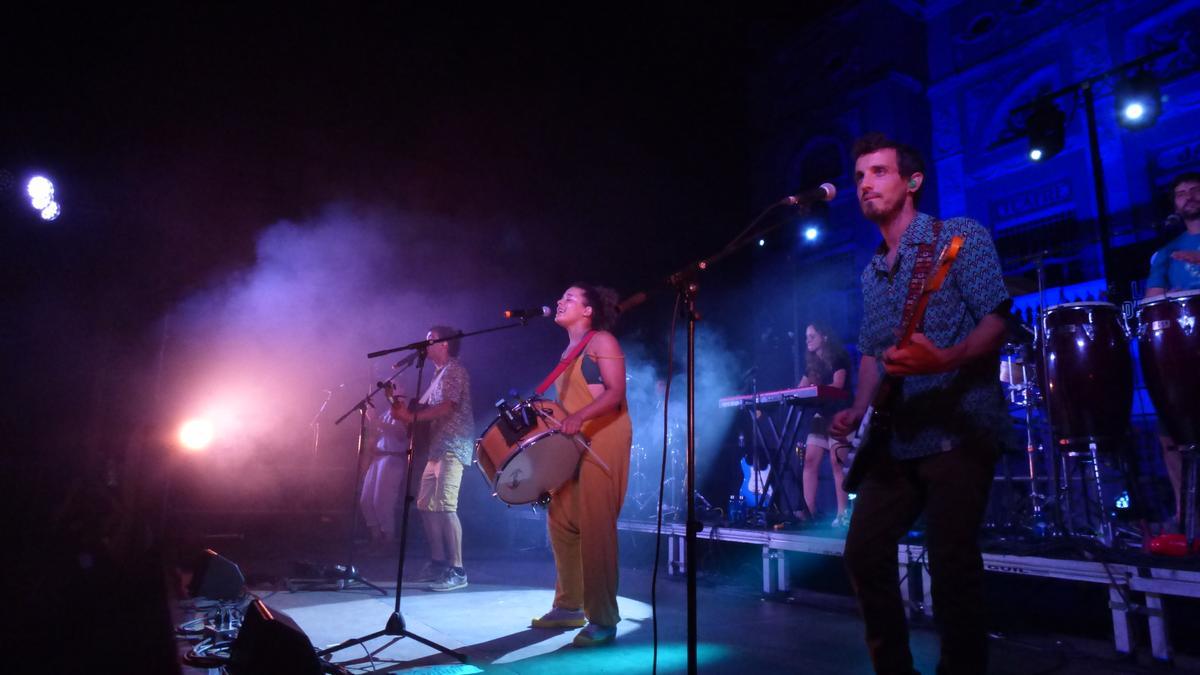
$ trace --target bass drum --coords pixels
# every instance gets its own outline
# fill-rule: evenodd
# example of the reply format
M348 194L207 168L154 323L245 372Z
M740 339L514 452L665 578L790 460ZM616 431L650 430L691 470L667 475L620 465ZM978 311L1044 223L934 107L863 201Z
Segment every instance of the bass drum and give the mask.
M503 408L501 414L487 428L476 442L477 465L497 498L511 505L526 504L541 500L576 475L582 455L582 448L574 438L562 434L545 417L560 421L567 416L565 411L557 402L531 399Z
M1141 369L1146 386L1163 426L1175 442L1183 445L1200 443L1200 324L1200 290L1172 293L1140 301L1137 310L1137 337Z
M1055 440L1062 445L1097 443L1100 450L1106 449L1103 444L1122 441L1128 433L1133 391L1132 363L1126 331L1118 307L1108 302L1076 302L1049 307L1044 315L1046 360L1046 397Z

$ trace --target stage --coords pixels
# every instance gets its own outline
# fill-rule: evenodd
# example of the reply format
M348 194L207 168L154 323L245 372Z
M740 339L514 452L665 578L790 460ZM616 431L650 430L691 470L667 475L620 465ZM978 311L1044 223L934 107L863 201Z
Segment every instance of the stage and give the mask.
M398 672L471 673L650 672L652 648L651 599L652 538L648 523L622 523L621 621L616 645L583 650L570 645L574 631L533 630L528 621L548 609L553 597L553 568L549 552L539 544L539 523L522 511L505 535L467 545L468 588L438 594L406 581L401 607L410 631L469 656L466 667L410 639L381 638L334 653L331 659L355 673ZM840 540L832 529L800 533L706 528L698 545L699 672L716 673L765 672L870 673L860 620L841 571ZM1023 575L1055 576L1033 568L1028 556L1019 570L1014 556L1002 570L995 555L988 558L988 600L993 606L992 673L1160 673L1166 663L1154 659L1144 625L1131 624L1129 654L1115 650L1104 589L1089 579L1059 575L1054 582ZM394 605L395 554L375 551L358 563L364 577L389 591L387 598L356 584L344 591L287 591L286 576L295 546L270 547L261 542L238 560L254 593L272 609L289 615L318 649L383 629ZM659 672L686 672L685 596L681 560L670 565L669 526L663 539L658 580ZM917 610L912 618L912 645L919 671L932 674L936 667L938 643L931 619ZM1177 672L1200 672L1200 661L1191 644L1180 640L1172 663ZM410 554L408 567L415 570L422 560ZM1060 560L1055 569L1071 569L1072 563ZM1183 608L1187 619L1195 616L1195 607ZM916 550L902 547L901 558ZM1113 566L1119 576L1129 568ZM240 545L229 541L230 553Z

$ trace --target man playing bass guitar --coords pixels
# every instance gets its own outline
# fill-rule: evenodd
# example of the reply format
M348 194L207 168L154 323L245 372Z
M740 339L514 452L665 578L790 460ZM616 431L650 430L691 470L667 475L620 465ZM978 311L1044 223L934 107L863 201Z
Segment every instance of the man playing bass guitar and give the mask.
M869 429L870 441L860 451L850 472L862 477L853 490L857 496L845 547L845 562L864 618L868 648L877 673L913 673L906 620L899 587L898 542L924 513L935 618L942 640L939 673L986 673L987 641L983 608L983 567L978 538L997 455L997 439L1007 423L996 358L1006 329L1003 318L1011 302L1003 284L998 257L987 230L974 220L957 218L940 221L915 209L925 176L921 157L913 148L876 133L859 138L853 147L857 193L863 214L879 227L883 241L861 276L865 311L859 337L859 387L853 406L836 414L830 426L830 436L844 438L858 425L879 389L890 390L889 402L873 401L887 409L888 429ZM955 239L957 258L938 290L922 299L923 318L904 311L907 305L916 307L931 259ZM897 347L897 330L908 319L919 329Z

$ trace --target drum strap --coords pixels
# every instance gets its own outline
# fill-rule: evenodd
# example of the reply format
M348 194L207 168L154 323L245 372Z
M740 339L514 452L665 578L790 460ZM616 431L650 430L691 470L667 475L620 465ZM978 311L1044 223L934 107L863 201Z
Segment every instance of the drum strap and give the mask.
M919 244L913 271L909 284L902 317L899 327L907 326L912 318L917 306L936 255L935 251L940 234L942 222L939 218L932 225L933 234L932 242ZM922 331L921 326L917 326L917 332Z
M539 385L535 391L537 396L542 396L558 378L579 356L584 350L597 331L589 331L558 365Z

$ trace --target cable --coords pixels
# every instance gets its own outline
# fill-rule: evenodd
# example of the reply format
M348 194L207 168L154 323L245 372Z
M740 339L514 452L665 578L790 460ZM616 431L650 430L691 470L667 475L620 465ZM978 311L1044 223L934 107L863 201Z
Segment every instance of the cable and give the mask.
M680 295L676 293L676 300L673 310L669 333L666 374L666 383L664 391L663 420L663 448L660 466L660 474L655 545L655 552L651 583L652 631L652 675L656 675L657 671L659 638L657 614L657 581L661 558L661 543L664 499L667 459L669 451L668 442L670 392L673 372L675 337L680 306ZM693 561L686 561L685 564L692 564Z

